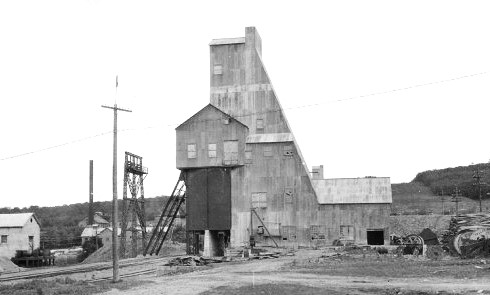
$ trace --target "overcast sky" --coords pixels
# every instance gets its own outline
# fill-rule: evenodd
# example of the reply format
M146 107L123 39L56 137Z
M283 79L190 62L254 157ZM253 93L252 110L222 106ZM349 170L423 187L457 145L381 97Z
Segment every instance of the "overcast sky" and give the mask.
M244 37L246 26L255 26L262 38L262 58L308 166L323 164L326 178L390 176L392 183L409 182L421 171L490 161L490 138L487 134L490 123L490 83L489 1L167 1L92 1L0 1L0 96L2 104L0 158L1 195L0 207L49 206L86 202L89 194L89 160L94 160L94 201L112 200L112 136L113 112L100 106L117 104L134 112L119 114L118 161L119 197L122 198L123 156L125 150L141 156L149 172L144 184L146 197L170 194L179 174L175 166L175 127L209 103L209 45L210 39ZM119 85L116 95L115 78L119 74Z

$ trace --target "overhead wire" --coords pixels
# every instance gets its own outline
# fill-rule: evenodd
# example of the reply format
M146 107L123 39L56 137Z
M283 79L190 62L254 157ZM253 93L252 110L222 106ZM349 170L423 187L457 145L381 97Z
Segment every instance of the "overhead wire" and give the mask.
M371 93L369 94L353 96L334 100L330 100L318 103L295 106L287 108L280 108L272 110L268 110L259 112L255 112L239 115L234 115L229 117L236 119L257 115L276 112L280 112L284 110L288 110L312 107L332 103L336 103L346 101L366 98L374 96L386 94L408 90L416 88L445 83L487 74L489 72L482 72L478 73L447 79L441 80L393 89L385 91ZM44 148L37 150L6 157L0 159L2 161L25 156L65 146L92 139L104 135L110 134L114 131L108 131L87 137ZM174 127L180 124L166 124L164 125L158 125L136 128L131 128L116 130L119 132L134 131L146 129L169 127ZM219 119L205 119L201 120L197 120L196 122L202 122L215 121ZM117 92L117 85L116 87L116 94Z

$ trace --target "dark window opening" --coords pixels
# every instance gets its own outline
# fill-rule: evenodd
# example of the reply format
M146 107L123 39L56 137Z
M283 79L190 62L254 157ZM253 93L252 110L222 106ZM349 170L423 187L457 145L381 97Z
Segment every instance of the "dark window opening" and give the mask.
M384 231L382 230L368 230L367 233L367 241L368 245L384 245Z

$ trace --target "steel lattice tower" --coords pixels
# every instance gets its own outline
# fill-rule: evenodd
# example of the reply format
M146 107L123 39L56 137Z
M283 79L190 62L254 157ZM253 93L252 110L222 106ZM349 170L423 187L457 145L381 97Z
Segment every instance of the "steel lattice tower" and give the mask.
M144 190L143 181L148 172L147 168L142 165L142 157L133 154L125 151L124 177L123 198L122 220L121 227L121 233L120 237L121 241L120 253L123 258L125 257L126 245L126 234L128 227L128 222L130 219L131 241L132 250L131 253L131 257L137 257L137 250L138 230L141 229L142 243L142 249L146 249L146 225L144 199ZM127 195L128 188L129 188L131 195L129 199Z

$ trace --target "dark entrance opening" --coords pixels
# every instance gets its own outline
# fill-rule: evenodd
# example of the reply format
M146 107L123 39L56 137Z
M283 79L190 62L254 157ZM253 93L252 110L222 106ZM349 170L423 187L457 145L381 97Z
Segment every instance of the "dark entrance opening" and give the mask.
M368 245L384 245L384 230L367 230L367 241Z

